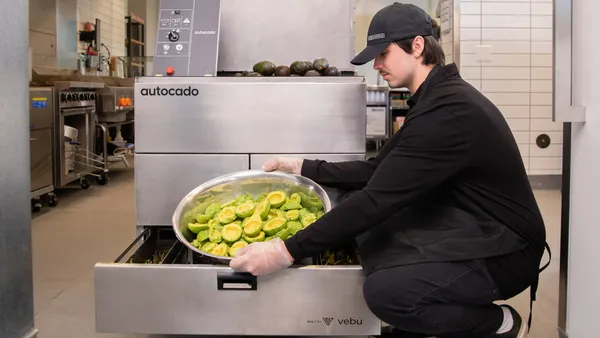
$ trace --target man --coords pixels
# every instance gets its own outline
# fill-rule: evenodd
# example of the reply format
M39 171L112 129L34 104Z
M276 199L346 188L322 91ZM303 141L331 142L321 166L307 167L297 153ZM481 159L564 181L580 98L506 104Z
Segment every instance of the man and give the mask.
M280 240L252 244L241 251L240 256L231 262L231 268L261 276L289 266L294 261L356 239L365 273L364 296L369 308L376 316L396 329L393 334L398 337L433 336L440 338L510 338L525 337L527 329L520 316L511 306L497 306L493 302L511 298L532 286L532 300L538 283L539 267L545 246L545 226L536 202L516 143L509 127L499 110L477 90L462 80L454 63L447 66L431 17L416 6L396 3L378 11L370 24L366 48L351 62L358 65L374 60L374 67L392 87L406 87L413 93L404 126L386 143L377 156L368 160L336 163L294 158L278 158L263 164L264 171L278 170L303 175L322 185L353 191L345 200L317 221L284 242Z

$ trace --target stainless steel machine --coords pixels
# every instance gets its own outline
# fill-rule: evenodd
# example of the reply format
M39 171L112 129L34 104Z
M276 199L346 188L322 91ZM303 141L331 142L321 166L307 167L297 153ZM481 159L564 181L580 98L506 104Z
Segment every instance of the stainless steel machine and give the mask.
M43 87L31 87L29 90L29 117L30 139L30 176L32 207L32 211L37 211L42 207L41 200L41 196L47 196L47 202L49 206L56 206L58 202L57 196L53 193L54 188L53 181L53 165L52 126L54 110L54 93L53 88Z
M99 184L106 184L106 172L103 157L94 154L94 145L97 89L105 88L105 84L99 77L83 75L76 70L36 66L32 71L32 83L38 86L53 88L54 96L53 136L52 140L53 148L53 184L55 188L62 188L78 179L82 188L86 189L90 186L87 176L95 176Z
M235 283L237 277L227 266L215 265L189 254L173 235L171 225L173 213L182 197L202 183L221 175L249 169L258 169L265 160L277 154L338 161L365 159L365 83L362 77L291 78L183 77L179 78L147 77L137 79L135 86L137 118L135 166L136 220L139 237L115 262L98 264L95 268L96 312L97 331L104 332L162 334L341 335L366 335L378 333L382 324L367 308L362 295L363 274L360 265L331 267L317 266L290 268L276 276L257 278L258 289L264 292L218 290L217 284L223 274ZM249 315L250 308L260 305L268 310L259 320ZM155 90L166 93L180 91L189 92L188 96L155 95ZM311 98L292 103L298 95ZM148 261L162 264L143 264Z
M235 272L226 265L215 264L201 255L192 252L176 239L172 224L173 213L182 198L199 185L219 176L250 169L257 169L270 157L281 155L336 161L365 159L366 137L366 84L363 77L353 76L327 77L279 77L185 76L188 71L175 65L172 74L163 73L163 68L155 70L159 76L137 78L135 85L136 118L135 191L137 239L113 262L98 263L95 267L96 330L100 332L153 334L365 336L380 333L381 323L368 309L362 294L363 273L360 265L327 266L323 265L293 266L275 275L253 278ZM340 69L350 69L349 61L353 55L352 1L325 2L312 0L287 1L293 8L305 8L294 14L326 16L337 23L335 36L324 36L313 56L292 48L280 59L307 59L337 53ZM253 33L233 22L235 18L256 20L255 10L249 13L247 5L233 6L242 2L223 0L221 4L221 27L223 32L219 44L219 69L230 72L251 68L252 61L243 54L241 62L220 63L233 55L224 55L222 46ZM260 8L269 8L259 21L267 22L278 13L272 6L281 7L280 1L262 1L252 4ZM175 1L162 1L161 12L187 13L188 9L173 8ZM192 40L190 50L208 49L212 45ZM273 48L263 45L261 60L275 53ZM335 208L336 190L325 188ZM192 30L204 25L193 20L198 18L190 13ZM194 7L202 1L176 2ZM263 41L265 33L257 30L256 41ZM226 28L239 27L225 35ZM303 40L314 40L309 34Z

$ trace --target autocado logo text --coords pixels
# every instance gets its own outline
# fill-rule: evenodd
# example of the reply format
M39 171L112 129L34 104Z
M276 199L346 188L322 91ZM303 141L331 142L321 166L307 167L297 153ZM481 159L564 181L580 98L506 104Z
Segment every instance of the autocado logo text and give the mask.
M189 86L186 88L163 88L159 86L153 88L141 88L141 96L198 96L199 92L197 88L192 88Z

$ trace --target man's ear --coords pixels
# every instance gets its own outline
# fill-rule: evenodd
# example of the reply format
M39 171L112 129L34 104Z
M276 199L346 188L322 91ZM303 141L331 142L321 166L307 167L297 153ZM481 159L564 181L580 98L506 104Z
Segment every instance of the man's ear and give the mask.
M418 36L413 39L412 44L413 57L418 58L423 55L425 43L424 39L422 36Z

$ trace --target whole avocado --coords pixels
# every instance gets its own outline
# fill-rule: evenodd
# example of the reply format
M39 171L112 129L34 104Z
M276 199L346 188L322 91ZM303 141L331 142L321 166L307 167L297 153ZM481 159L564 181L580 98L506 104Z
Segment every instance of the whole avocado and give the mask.
M326 68L323 73L324 76L341 76L341 72L334 66L330 66Z
M290 68L288 66L284 65L280 65L275 68L274 75L277 76L290 76L291 72Z
M305 63L307 67L307 71L314 70L313 63L314 62L308 61L304 61L304 63Z
M273 63L269 61L261 61L254 65L253 70L255 72L260 74L264 76L272 76L275 71L276 65Z
M245 70L243 71L242 71L241 75L243 76L247 76L250 72L246 70Z
M313 63L313 69L321 73L326 69L329 67L329 61L325 58L317 58Z
M304 76L309 76L307 77L316 76L321 76L321 74L315 70L309 70L309 72L308 70Z
M296 74L300 76L302 76L307 72L307 68L305 63L302 61L296 61L291 64L290 69L292 74Z

